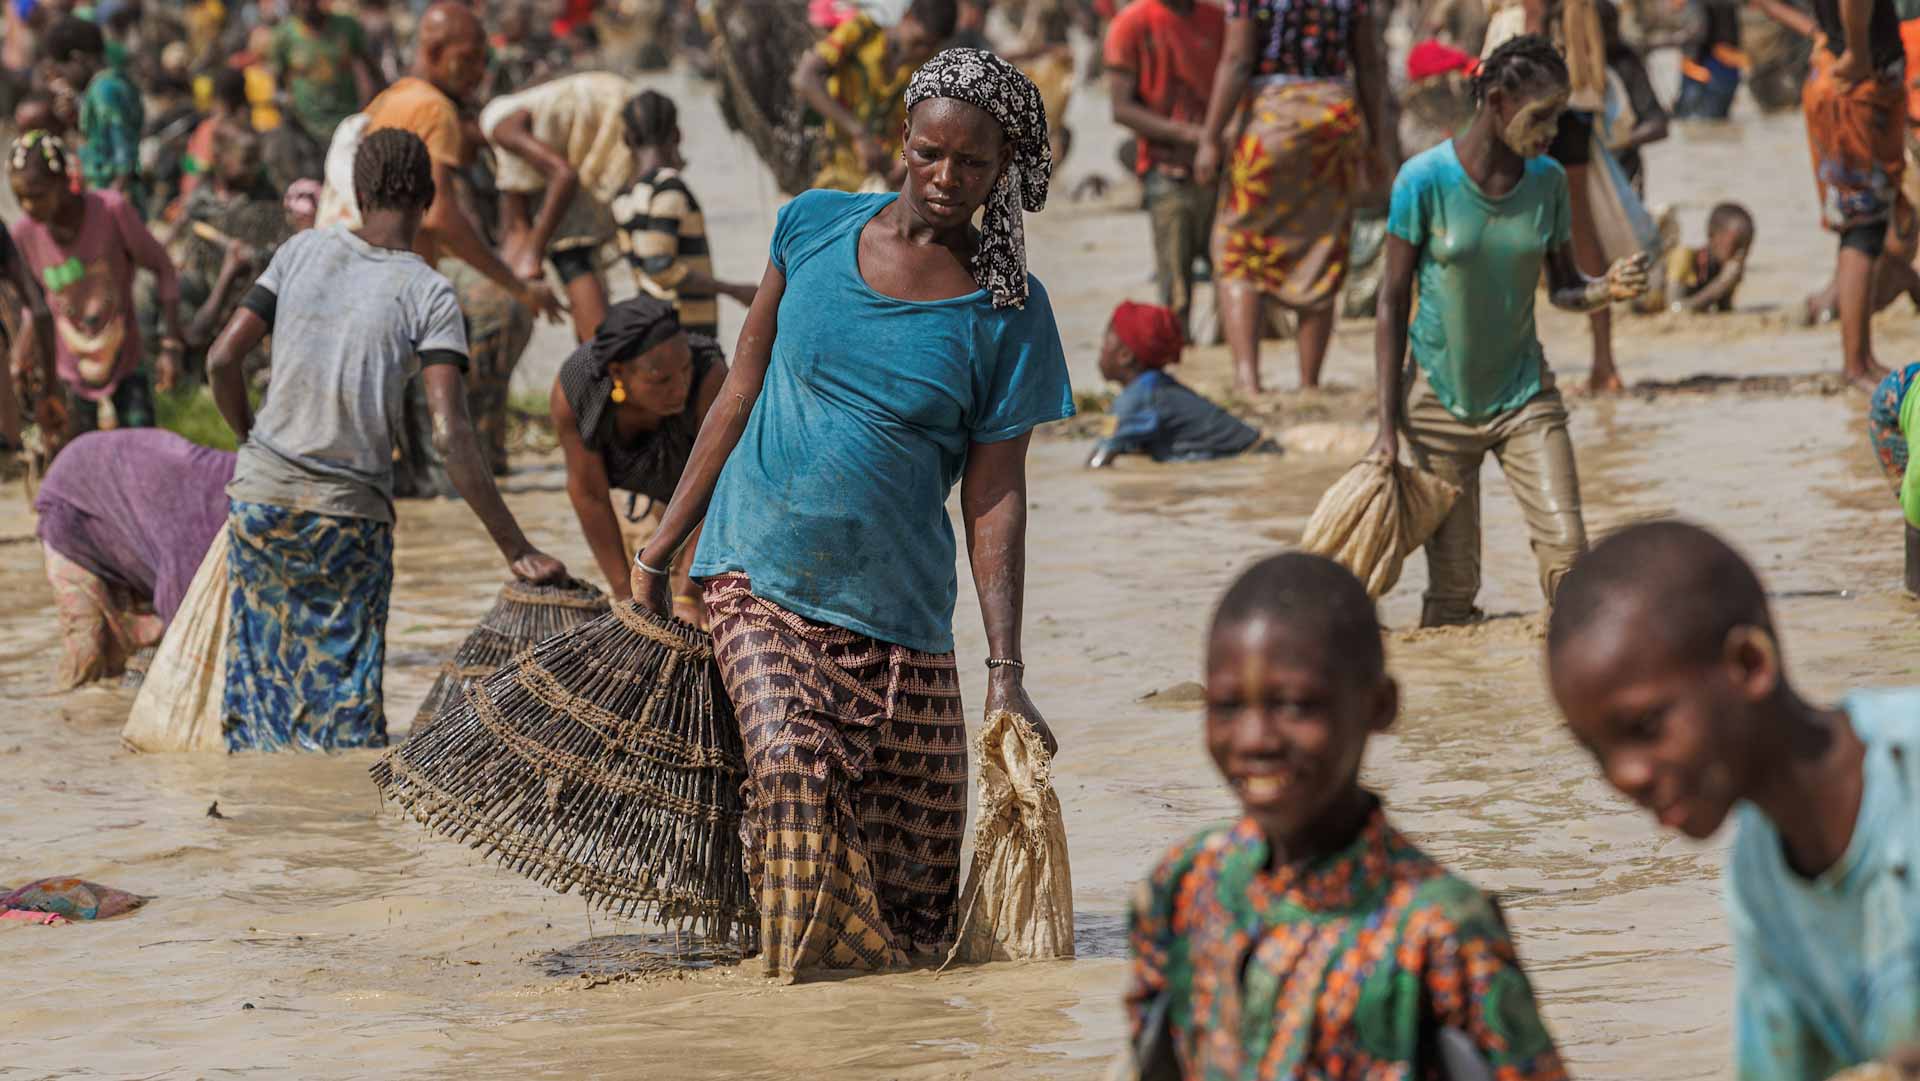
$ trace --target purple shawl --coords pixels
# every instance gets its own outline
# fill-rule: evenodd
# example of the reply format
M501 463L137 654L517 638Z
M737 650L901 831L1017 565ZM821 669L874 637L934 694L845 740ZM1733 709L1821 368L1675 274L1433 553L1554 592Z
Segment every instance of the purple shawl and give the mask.
M234 473L236 454L205 448L163 429L143 428L87 433L76 439L56 456L36 500L39 539L48 547L104 579L151 598L155 613L170 623L208 548L227 521L228 501L224 490Z

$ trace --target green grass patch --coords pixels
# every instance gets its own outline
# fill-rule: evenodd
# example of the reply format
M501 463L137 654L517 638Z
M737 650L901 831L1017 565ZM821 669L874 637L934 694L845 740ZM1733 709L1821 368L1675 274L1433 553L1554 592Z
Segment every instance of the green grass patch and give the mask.
M238 447L234 435L220 414L209 389L204 386L188 385L165 393L155 392L155 402L159 425L195 443L217 449L231 451Z

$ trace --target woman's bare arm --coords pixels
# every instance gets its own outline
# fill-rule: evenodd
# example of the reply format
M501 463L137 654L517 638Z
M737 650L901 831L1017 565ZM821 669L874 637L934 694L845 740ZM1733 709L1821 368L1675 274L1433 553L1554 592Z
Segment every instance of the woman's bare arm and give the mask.
M738 443L763 386L777 330L777 315L786 284L784 275L776 266L769 265L744 323L729 370L701 426L686 467L656 533L637 559L657 569L667 570L704 519L722 468ZM670 612L671 599L667 577L652 575L636 566L633 570L633 600L662 616Z
M216 406L240 444L244 444L249 436L253 419L246 389L242 363L244 357L256 347L269 331L270 326L261 316L248 308L242 307L231 318L210 349L207 358L207 374Z
M1221 144L1226 126L1238 108L1252 74L1256 49L1254 20L1249 17L1228 19L1222 60L1217 70L1195 163L1195 179L1202 183L1211 183L1218 174L1222 148Z
M1031 437L1029 433L1001 442L971 444L961 484L961 507L972 572L985 628L990 658L1022 662L1021 634L1023 618L1027 513L1026 457ZM986 708L989 713L1002 709L1022 715L1037 730L1050 753L1058 752L1057 741L1023 687L1023 667L1014 664L990 668Z
M568 496L589 547L616 600L626 600L630 595L630 573L619 524L611 502L611 488L602 458L587 447L578 432L577 418L557 379L550 394L550 414L565 462Z
M1389 234L1384 252L1385 261L1378 296L1375 334L1378 433L1369 454L1392 462L1398 458L1398 427L1401 392L1401 374L1407 349L1412 304L1413 282L1419 249L1401 237Z

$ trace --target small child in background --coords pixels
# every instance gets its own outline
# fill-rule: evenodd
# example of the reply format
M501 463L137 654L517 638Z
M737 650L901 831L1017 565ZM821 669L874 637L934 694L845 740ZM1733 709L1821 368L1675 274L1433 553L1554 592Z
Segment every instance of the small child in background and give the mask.
M1920 688L1854 692L1831 706L1809 702L1789 681L1763 587L1749 565L1721 539L1693 524L1660 522L1633 526L1603 540L1564 578L1550 621L1546 650L1551 688L1576 738L1591 752L1611 785L1652 813L1665 828L1702 841L1736 821L1725 877L1734 943L1736 1075L1744 1081L1822 1078L1887 1055L1920 1035L1920 879L1909 866L1920 846Z
M1158 462L1206 460L1232 456L1251 450L1276 451L1280 448L1253 428L1168 375L1163 369L1180 361L1184 339L1177 315L1169 308L1126 301L1117 306L1105 335L1099 360L1100 374L1124 388L1114 402L1115 430L1097 443L1087 465L1092 468L1108 467L1120 454L1145 453Z
M1650 314L1668 310L1695 312L1732 312L1735 294L1743 281L1755 235L1755 222L1750 212L1739 203L1723 202L1713 208L1706 226L1706 245L1697 248L1678 244L1669 249L1639 307L1643 313Z
M1545 1081L1566 1076L1498 909L1477 887L1445 870L1391 826L1379 799L1358 783L1367 740L1390 726L1398 713L1399 688L1386 670L1381 628L1366 589L1347 569L1322 557L1295 552L1265 559L1240 576L1218 605L1207 640L1205 738L1214 763L1244 808L1237 823L1208 830L1172 849L1142 886L1131 907L1131 972L1126 1002L1139 1075L1193 1078L1370 1078L1497 1077L1505 1081ZM1479 1059L1471 1072L1455 1070L1456 1056Z

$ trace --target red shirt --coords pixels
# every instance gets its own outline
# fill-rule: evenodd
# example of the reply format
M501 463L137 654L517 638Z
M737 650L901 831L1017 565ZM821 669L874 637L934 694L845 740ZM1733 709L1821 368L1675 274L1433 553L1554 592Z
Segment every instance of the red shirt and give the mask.
M1225 14L1221 8L1203 0L1195 0L1191 12L1182 15L1160 0L1134 0L1115 16L1107 32L1104 54L1106 68L1134 74L1138 100L1150 111L1183 123L1200 124L1204 121L1215 74L1224 46ZM1143 175L1156 166L1170 166L1181 173L1192 166L1194 147L1155 142L1142 138L1137 140L1136 171Z

